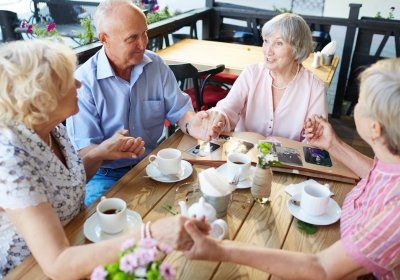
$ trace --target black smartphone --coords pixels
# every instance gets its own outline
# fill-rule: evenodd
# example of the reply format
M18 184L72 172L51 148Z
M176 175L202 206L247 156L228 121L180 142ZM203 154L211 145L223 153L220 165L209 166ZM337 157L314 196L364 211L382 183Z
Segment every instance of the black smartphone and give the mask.
M329 154L330 153L325 150L313 147L303 147L304 155L305 157L305 161L308 163L324 166L330 167L332 166L332 162Z

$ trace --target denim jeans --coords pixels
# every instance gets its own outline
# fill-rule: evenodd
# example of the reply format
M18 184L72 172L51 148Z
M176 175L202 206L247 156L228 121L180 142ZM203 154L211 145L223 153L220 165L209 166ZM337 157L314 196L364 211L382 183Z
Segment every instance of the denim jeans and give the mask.
M105 168L100 168L93 177L86 185L86 190L84 202L86 206L90 205L99 197L110 188L116 182L128 172L133 166L128 167L124 167L115 169Z

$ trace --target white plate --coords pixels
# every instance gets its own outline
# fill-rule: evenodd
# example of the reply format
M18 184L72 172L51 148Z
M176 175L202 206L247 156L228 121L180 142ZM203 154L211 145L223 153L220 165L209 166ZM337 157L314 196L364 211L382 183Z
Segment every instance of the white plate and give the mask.
M250 173L248 177L240 180L237 186L237 189L241 189L250 188L252 183L253 176L256 169L256 167L252 166L250 168ZM229 181L231 181L233 177L233 175L228 172L227 168L227 164L225 163L217 168L216 170L220 173Z
M109 234L102 232L98 220L98 216L96 212L86 220L84 224L84 234L87 239L93 242L97 242L101 241L115 238L137 229L140 229L142 222L141 216L136 212L131 210L127 210L127 224L125 228L120 232L116 234Z
M322 215L316 216L308 215L302 211L300 206L296 205L290 200L287 203L289 211L293 216L300 220L310 224L317 225L328 225L332 224L336 222L340 219L341 213L341 208L334 199L330 199L326 213ZM301 194L297 194L291 197L293 200L300 201L301 197Z
M162 174L158 169L156 165L151 163L147 165L146 170L147 175L151 177L154 180L161 182L168 183L172 183L181 181L187 178L192 174L193 170L192 165L187 161L182 159L181 164L181 172L177 178L173 177L169 177Z

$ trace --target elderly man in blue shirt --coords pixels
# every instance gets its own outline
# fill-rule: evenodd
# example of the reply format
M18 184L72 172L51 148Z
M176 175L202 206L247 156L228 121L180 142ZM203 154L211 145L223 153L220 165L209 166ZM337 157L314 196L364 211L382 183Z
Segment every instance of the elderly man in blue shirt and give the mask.
M165 119L178 124L184 133L190 133L194 137L206 140L210 138L209 133L201 128L208 115L204 112L195 114L189 96L182 92L179 88L173 73L161 58L152 52L145 49L148 43L146 18L142 11L132 4L131 0L103 0L95 11L94 19L99 39L104 47L76 71L76 79L81 81L82 85L78 91L79 113L67 119L67 129L70 137L79 153L83 155L105 139L110 138L117 130L126 129L131 136L136 137L136 146L140 148L137 158L109 161L102 166L86 187L85 204L89 205L110 187L144 157L154 149L163 131Z

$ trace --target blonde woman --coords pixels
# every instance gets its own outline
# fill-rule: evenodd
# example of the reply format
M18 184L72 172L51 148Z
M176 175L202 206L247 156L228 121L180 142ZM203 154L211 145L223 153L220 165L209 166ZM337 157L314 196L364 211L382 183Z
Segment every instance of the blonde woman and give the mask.
M306 136L308 141L314 145L327 150L337 159L346 159L342 162L363 178L347 196L342 207L341 226L341 238L330 247L316 254L309 254L250 246L231 241L217 241L203 235L191 222L187 222L186 229L195 241L195 245L186 254L191 258L230 262L251 266L284 279L350 279L363 274L372 273L379 279L400 279L400 125L400 59L380 60L361 74L361 83L359 101L355 109L355 121L358 134L372 147L375 154L374 160L363 155L346 144L337 137L329 123L321 116L315 116L308 120L306 126Z
M0 279L32 253L48 277L58 279L80 279L86 277L97 265L115 261L120 245L128 236L94 244L71 247L62 228L82 210L85 183L96 171L104 160L111 160L123 158L134 158L143 153L143 143L125 135L127 131L120 131L95 147L81 159L73 147L61 122L78 111L76 89L81 85L73 76L76 59L74 53L67 47L58 43L37 40L13 42L0 47ZM151 229L154 237L178 248L190 241L183 229L184 217L175 217L155 222ZM138 240L140 234L134 234Z

